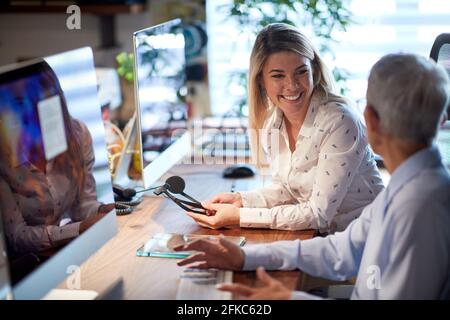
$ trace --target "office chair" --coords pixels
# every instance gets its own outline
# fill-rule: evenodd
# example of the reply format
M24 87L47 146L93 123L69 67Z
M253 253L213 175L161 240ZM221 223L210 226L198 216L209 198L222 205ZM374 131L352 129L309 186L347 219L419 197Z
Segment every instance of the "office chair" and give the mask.
M450 33L442 33L436 38L431 49L430 54L430 58L439 64L440 64L446 69L450 77ZM447 108L447 115L450 120L450 108Z
M436 62L444 67L449 75L450 77L450 33L445 33L438 35L434 42L430 52L430 58L436 61ZM449 143L450 139L450 121L446 121L441 127L437 139L437 144L440 148L441 153L443 157L444 162L450 169L450 147ZM447 108L447 119L450 120L450 104Z
M438 62L439 56L441 53L442 55L441 50L443 46L445 51L445 47L446 43L450 48L450 33L441 33L435 40L431 49L430 55L430 59L431 58L437 62ZM449 58L450 50L448 47L447 49L447 54L446 52L447 58Z

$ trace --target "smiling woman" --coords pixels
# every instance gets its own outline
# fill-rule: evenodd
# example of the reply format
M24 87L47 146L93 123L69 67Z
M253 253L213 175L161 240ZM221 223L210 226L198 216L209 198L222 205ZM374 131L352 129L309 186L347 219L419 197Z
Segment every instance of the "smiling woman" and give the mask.
M257 165L270 164L273 186L249 192L231 193L220 193L203 205L216 214L209 216L189 215L202 226L216 228L238 224L242 227L300 230L305 229L317 229L325 233L344 230L348 224L359 216L363 208L370 203L384 187L371 150L368 146L364 127L359 116L350 106L346 99L333 93L333 84L327 69L309 40L298 30L286 24L270 24L259 32L250 57L249 80L249 127L254 134L250 136L252 153Z
M311 60L294 52L284 51L274 53L268 57L262 71L262 84L265 89L268 99L271 105L276 104L283 112L286 122L286 128L288 132L289 142L289 147L292 153L295 149L295 139L305 118L311 98L314 86L311 65Z

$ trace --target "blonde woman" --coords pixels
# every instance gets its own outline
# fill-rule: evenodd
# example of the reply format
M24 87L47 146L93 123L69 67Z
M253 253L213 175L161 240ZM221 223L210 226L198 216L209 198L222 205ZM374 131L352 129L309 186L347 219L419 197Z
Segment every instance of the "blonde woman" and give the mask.
M370 203L382 189L383 185L371 150L368 146L364 126L359 117L344 98L333 93L332 81L326 67L311 43L300 31L285 24L277 23L266 26L258 35L251 53L249 75L249 128L255 133L252 137L252 152L259 166L265 160L270 164L273 182L271 186L249 192L221 193L203 204L215 214L210 216L188 213L196 222L205 227L216 228L231 226L293 230L316 229L327 233L345 229L348 224L359 216L363 208Z

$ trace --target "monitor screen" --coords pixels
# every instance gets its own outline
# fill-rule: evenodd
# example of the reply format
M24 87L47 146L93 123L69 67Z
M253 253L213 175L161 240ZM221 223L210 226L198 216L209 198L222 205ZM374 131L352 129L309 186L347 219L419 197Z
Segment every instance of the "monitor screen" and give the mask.
M135 60L135 81L138 116L137 124L140 132L142 150L143 176L144 184L147 188L153 183L166 171L180 160L190 149L190 137L187 131L187 107L186 100L187 92L185 70L185 44L181 20L177 19L159 25L135 32L133 36Z
M0 213L3 223L10 274L14 297L20 299L40 298L57 285L116 233L114 203L100 107L97 92L97 85L92 50L86 47L0 70Z

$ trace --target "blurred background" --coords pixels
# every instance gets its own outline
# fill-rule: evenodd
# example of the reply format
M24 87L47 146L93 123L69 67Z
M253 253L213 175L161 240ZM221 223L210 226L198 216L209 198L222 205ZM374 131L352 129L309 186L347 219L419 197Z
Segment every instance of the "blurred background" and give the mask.
M336 79L339 91L355 101L361 111L365 105L366 80L371 66L383 55L390 52L406 51L428 56L435 38L441 33L450 32L450 0L274 0L270 1L254 0L82 0L75 1L55 0L1 0L0 5L0 66L36 57L44 56L88 45L93 48L104 120L111 124L109 146L120 148L124 141L119 139L120 134L126 137L126 126L132 118L135 109L133 83L133 32L176 18L181 18L185 26L187 92L186 101L190 118L199 118L211 116L245 118L248 113L246 101L246 76L250 52L256 33L265 25L272 22L284 22L296 25L313 40ZM66 23L70 15L65 10L72 4L78 5L81 13L80 29L69 30ZM440 133L441 145L450 146L450 130ZM450 147L444 150L444 156L450 159Z

